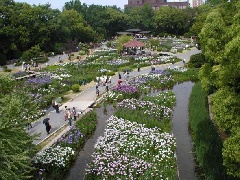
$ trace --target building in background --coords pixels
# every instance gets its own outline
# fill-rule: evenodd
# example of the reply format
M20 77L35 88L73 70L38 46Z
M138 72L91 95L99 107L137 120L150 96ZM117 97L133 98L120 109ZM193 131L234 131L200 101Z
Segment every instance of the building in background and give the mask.
M192 0L192 7L199 7L199 6L203 5L203 0Z
M182 1L184 0L182 0L178 2L169 2L166 0L128 0L128 4L124 6L124 8L133 7L144 6L145 3L147 3L151 5L154 10L158 10L160 8L158 7L165 6L169 6L181 9L185 9L185 8L189 7L189 3L188 0Z

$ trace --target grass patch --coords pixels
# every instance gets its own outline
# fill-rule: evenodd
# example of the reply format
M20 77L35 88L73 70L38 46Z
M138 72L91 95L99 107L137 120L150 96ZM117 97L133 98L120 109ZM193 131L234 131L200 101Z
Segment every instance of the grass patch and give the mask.
M195 154L196 161L200 171L205 179L223 179L224 173L222 163L222 142L219 136L215 127L210 119L209 114L207 100L207 95L202 88L200 82L197 82L193 88L190 98L189 105L189 117L190 127L192 131L194 144Z

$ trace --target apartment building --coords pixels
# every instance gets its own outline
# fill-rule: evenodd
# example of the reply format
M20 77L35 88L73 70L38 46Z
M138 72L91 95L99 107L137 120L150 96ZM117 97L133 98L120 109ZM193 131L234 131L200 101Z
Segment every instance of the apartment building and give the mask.
M197 7L203 5L203 0L192 0L192 7Z
M183 1L183 0L176 2L169 2L166 0L128 0L128 4L124 6L124 8L133 7L144 6L145 3L147 3L151 5L154 10L158 10L160 8L158 7L165 6L170 6L181 9L184 9L189 6L189 4L188 0Z

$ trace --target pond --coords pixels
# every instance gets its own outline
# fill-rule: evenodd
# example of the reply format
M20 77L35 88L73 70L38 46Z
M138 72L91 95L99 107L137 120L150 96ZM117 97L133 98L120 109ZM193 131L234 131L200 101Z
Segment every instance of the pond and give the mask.
M193 180L197 179L195 172L195 168L194 157L192 153L192 143L191 136L188 131L188 100L194 83L188 82L183 83L174 86L173 90L176 96L177 100L172 117L172 130L177 142L177 162L179 173L179 179L189 179ZM77 159L69 174L68 179L71 180L80 179L80 180L84 179L85 169L87 164L91 162L91 156L94 151L94 146L97 141L98 137L103 135L106 124L106 120L114 113L114 109L112 105L108 105L104 108L103 103L100 108L97 109L98 119L98 124L96 128L94 135L87 141L83 149L79 154ZM153 95L160 93L152 91L150 95Z

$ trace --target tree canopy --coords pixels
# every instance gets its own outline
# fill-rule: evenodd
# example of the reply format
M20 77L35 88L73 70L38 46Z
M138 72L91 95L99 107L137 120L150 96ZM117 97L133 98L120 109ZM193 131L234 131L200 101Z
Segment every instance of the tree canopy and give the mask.
M239 84L240 80L240 63L239 59L240 49L240 35L239 31L240 25L240 14L239 10L240 6L240 2L235 0L231 0L231 2L225 2L213 8L208 14L199 35L202 51L206 58L206 62L202 67L199 74L203 88L210 93L212 93L212 109L214 116L214 120L219 128L228 135L228 139L224 142L223 157L224 165L226 166L228 174L239 178L240 174L235 170L239 169L240 163L239 155L240 149L239 150L240 144L239 134L240 126L240 105L239 98L240 88Z
M74 46L81 42L83 43L100 42L104 39L109 39L116 35L119 32L134 28L138 28L144 31L151 31L152 34L157 35L163 33L179 35L183 35L189 32L189 29L195 21L196 9L189 8L185 9L178 9L171 7L163 7L156 11L154 11L150 5L146 4L142 7L137 7L125 9L124 11L114 6L87 5L79 0L73 0L66 2L62 11L56 9L52 9L50 4L37 5L30 5L26 3L15 2L12 0L2 0L0 8L1 15L0 18L0 37L2 41L0 43L0 64L5 64L7 59L17 59L21 57L24 52L34 47L38 46L41 52L52 52L59 53L65 51L72 51Z

